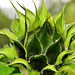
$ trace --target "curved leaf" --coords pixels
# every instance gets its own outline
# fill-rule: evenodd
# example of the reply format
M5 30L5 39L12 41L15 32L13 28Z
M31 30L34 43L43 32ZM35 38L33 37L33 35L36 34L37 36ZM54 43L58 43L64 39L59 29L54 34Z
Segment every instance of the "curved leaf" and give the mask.
M45 5L44 0L43 1L42 8L39 15L41 21L40 24L41 28L42 27L44 23L50 16L47 9Z
M75 50L75 39L72 43L71 41L70 48L71 50Z
M67 65L65 65L60 68L59 69L60 72L64 71L68 73L75 73L75 63L71 63Z
M52 34L53 33L51 28L50 27L50 23L47 21L46 21L43 26L38 33L36 33L38 38L40 41L43 47L42 53L44 54L49 46L52 42L51 36Z
M14 40L12 41L11 42L11 46L15 49L16 49L18 53L20 58L24 58L25 60L25 56L27 60L27 52L25 48L19 41Z
M75 24L75 23L71 23L71 24L66 25L65 29L64 34L63 33L65 40L68 36L68 32Z
M73 23L71 27L67 30L67 37L68 37L73 33L75 33L75 23Z
M15 18L13 22L12 27L13 30L16 34L18 37L18 33L19 25L19 19L17 19Z
M17 54L16 50L14 50L14 49L6 46L4 48L0 49L0 53L1 55L5 55L9 60L14 60L14 58L18 58L18 54ZM0 56L1 57L1 56ZM1 59L1 58L0 59Z
M34 33L34 37L33 38L29 43L27 47L27 51L28 55L27 53L29 59L30 56L36 55L39 55L41 53L42 49L41 44L36 35Z
M30 59L30 64L33 70L36 70L41 71L43 67L44 68L47 64L47 60L46 56L42 55L34 55L36 56L32 56Z
M19 40L24 36L25 32L25 15L18 11L14 5L11 0L9 0L16 11L19 16L19 20L18 31L18 38Z
M55 23L56 28L61 34L64 30L65 26L63 25L65 25L64 20L64 10L67 4L67 2L64 7L60 13L53 17L53 19Z
M1 62L0 63L0 74L3 75L10 75L14 72L12 71L15 71L15 69L16 68L12 67L5 66L7 65Z
M29 70L31 70L31 68L27 61L21 58L19 58L15 59L12 63L8 64L9 67L11 64L11 66L15 64L24 64L22 65L27 66L25 67Z
M57 58L61 51L61 47L59 41L57 41L55 42L49 46L46 52L46 55L48 59L48 63L51 64L55 64L55 62Z
M30 71L29 70L28 75L40 75L40 73L36 71Z
M63 63L65 64L71 62L72 62L73 59L75 59L75 55L69 55L64 61Z
M55 64L58 65L64 62L62 61L69 55L74 53L75 51L74 50L72 51L65 50L67 51L63 51L63 52L58 55L60 56L58 56Z
M58 71L56 70L54 65L48 65L42 69L42 72L47 70L50 71L48 70L56 72Z
M64 44L65 46L65 50L68 50L70 43L70 42L72 38L75 34L72 34L68 37L67 38Z
M17 36L8 30L6 29L2 29L1 31L0 29L0 34L5 35L10 39L15 40L17 40ZM12 38L12 36L13 36L13 37Z

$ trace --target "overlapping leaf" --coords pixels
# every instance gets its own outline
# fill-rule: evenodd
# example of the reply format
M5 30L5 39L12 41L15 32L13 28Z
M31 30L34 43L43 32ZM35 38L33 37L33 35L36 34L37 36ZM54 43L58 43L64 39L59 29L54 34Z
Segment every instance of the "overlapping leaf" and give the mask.
M41 43L40 42L35 34L34 35L33 39L29 42L29 43L27 47L28 58L29 57L35 55L39 55L42 51Z
M18 58L18 54L17 54L16 50L15 50L12 48L5 46L4 48L0 49L0 53L1 55L5 55L8 59L12 61L13 60L15 59L13 58ZM0 57L0 59L1 59L1 58Z
M47 64L47 60L46 56L42 55L34 55L36 56L32 56L30 59L30 64L32 69L35 70L41 71L43 67L44 68Z
M75 51L74 50L72 51L65 50L67 51L63 51L62 54L61 52L57 58L56 63L56 65L62 64L63 63L63 59L64 61L67 56L68 58L68 55L73 54Z
M27 66L25 67L29 70L31 70L31 68L27 61L21 58L18 58L16 59L11 63L7 65L10 65L8 66L16 64L21 64L25 66Z

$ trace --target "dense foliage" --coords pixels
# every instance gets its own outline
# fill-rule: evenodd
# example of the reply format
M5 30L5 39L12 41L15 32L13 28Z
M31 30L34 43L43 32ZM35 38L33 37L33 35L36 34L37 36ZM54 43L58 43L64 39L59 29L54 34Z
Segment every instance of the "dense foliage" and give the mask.
M39 14L37 11L37 9L35 3L34 3L36 11L36 15L34 15L31 11L27 9L23 6L22 6L17 2L20 7L24 10L25 10L25 15L18 11L14 5L10 0L10 1L12 5L16 11L19 17L19 19L15 17L15 18L12 24L12 32L7 29L1 29L0 31L0 35L4 35L8 37L10 40L10 47L8 46L4 46L4 48L0 49L0 74L3 75L74 75L75 73L75 39L75 23L69 24L70 25L65 25L64 20L64 11L66 4L65 5L63 9L62 9L60 13L53 17L49 14L46 8L43 0L42 8Z

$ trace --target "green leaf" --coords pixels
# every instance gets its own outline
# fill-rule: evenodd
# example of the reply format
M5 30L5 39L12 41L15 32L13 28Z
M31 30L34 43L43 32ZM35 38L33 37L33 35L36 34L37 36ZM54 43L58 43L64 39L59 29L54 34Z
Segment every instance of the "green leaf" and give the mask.
M42 49L41 44L36 35L34 33L34 36L32 40L31 40L27 46L27 51L28 55L27 53L29 59L30 56L36 55L39 55L41 53Z
M42 73L44 71L48 71L46 70L50 71L48 70L56 72L58 71L56 70L54 65L48 65L42 69Z
M48 59L48 63L51 64L55 64L55 62L57 58L61 51L61 47L59 41L57 39L57 41L51 44L48 48L46 52L46 55Z
M37 36L41 43L43 47L42 53L45 53L47 49L51 43L51 36L49 36L53 34L51 33L53 33L51 28L50 27L50 23L47 21L46 21L42 28L40 30L37 34Z
M75 23L71 23L71 24L66 25L65 29L64 34L63 33L65 40L68 36L68 32L75 24Z
M26 24L28 25L28 30L29 28L28 32L35 30L34 29L34 22L36 22L36 20L38 25L38 21L37 20L39 20L38 14L37 12L36 18L34 14L34 13L27 9L23 6L21 5L17 2L21 8L23 8L25 10L26 14L27 23L30 23L28 24L30 25ZM28 20L29 20L29 21L28 22Z
M19 73L13 73L15 74L10 74L13 75L22 75Z
M64 64L71 62L74 58L75 60L75 55L70 55L64 60Z
M36 28L40 26L40 19L38 15L37 10L36 12L35 21L33 23L29 28L29 32L32 31L34 31Z
M75 33L75 23L71 24L71 25L67 31L67 37L68 37L73 33Z
M57 56L56 65L58 65L64 62L62 61L69 55L74 53L75 51L74 50L72 51L66 50L59 54L58 58Z
M19 19L17 19L15 18L13 22L12 27L13 30L16 34L18 37L18 33L19 23Z
M44 68L47 64L47 60L46 56L42 55L34 55L36 56L32 56L30 59L30 64L32 69L35 70L41 71L43 67Z
M75 63L71 63L67 65L65 65L60 68L59 69L60 72L64 71L68 73L75 73Z
M71 50L75 50L75 39L72 43L71 41L70 48Z
M65 46L65 50L68 50L68 48L70 44L71 39L72 39L75 34L72 34L68 37L67 38L64 44Z
M42 27L45 21L49 18L50 18L50 16L47 9L45 5L44 0L43 1L42 8L39 14L40 20L41 20L40 23L41 28Z
M60 35L57 30L55 26L53 36L53 42L58 39Z
M15 59L12 63L8 64L9 67L11 64L11 66L15 64L20 64L25 65L28 70L31 70L31 68L27 61L21 58L19 58Z
M14 58L18 58L18 54L17 54L16 50L14 50L13 48L10 48L11 47L5 46L4 48L0 49L0 53L1 55L5 55L9 60L14 60ZM1 60L2 58L0 58ZM1 57L1 56L0 56Z
M11 0L9 0L16 11L19 16L19 21L18 34L18 38L19 40L24 36L25 32L25 15L18 11L14 5Z
M65 26L63 25L65 25L64 22L64 10L67 3L66 3L64 7L60 13L53 17L54 22L57 30L61 33L64 31Z
M40 73L36 71L30 71L29 70L28 75L40 75Z
M6 35L9 39L13 40L17 40L17 36L8 30L7 29L3 29L1 30L0 31L1 36L2 35Z
M27 58L27 52L24 46L18 41L13 40L12 42L11 40L11 46L15 49L16 49L18 53L20 58L28 59Z
M3 75L11 75L11 73L14 73L12 72L16 70L14 69L16 68L12 67L5 66L7 65L1 62L0 63L0 74Z

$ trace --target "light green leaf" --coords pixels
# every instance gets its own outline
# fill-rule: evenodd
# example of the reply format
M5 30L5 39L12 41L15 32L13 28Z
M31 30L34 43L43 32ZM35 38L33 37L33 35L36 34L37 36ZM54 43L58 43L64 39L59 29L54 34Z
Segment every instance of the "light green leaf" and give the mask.
M44 68L47 64L47 59L45 55L34 55L36 56L32 56L30 59L30 64L33 70L36 70L41 71L43 67Z
M67 56L74 53L75 51L74 50L72 51L67 50L63 51L63 52L58 55L60 56L58 56L55 64L58 65L62 63L63 63L63 61L66 57L67 59Z
M9 67L11 64L11 66L17 64L21 64L25 65L28 70L31 70L31 68L27 61L21 58L19 58L15 59L12 63L8 64Z
M75 73L75 63L70 63L70 64L62 66L63 67L59 68L59 71L62 72L63 71L69 73Z
M67 38L64 44L65 46L65 50L68 50L68 48L70 44L71 39L72 39L75 34L72 34L68 37Z
M5 66L7 65L1 62L0 63L0 74L3 75L11 75L11 73L14 73L12 72L16 70L14 69L16 68L12 67Z
M54 65L48 65L42 69L42 73L44 71L48 71L46 70L50 71L48 70L56 72L58 71L56 70Z
M19 21L18 34L18 38L19 40L24 36L25 32L25 15L18 11L14 5L11 0L9 0L16 11L19 17Z
M51 44L48 48L46 52L46 55L48 59L48 63L51 64L55 64L55 62L57 58L61 51L61 47L59 41L57 39L57 41Z
M13 73L15 74L10 74L13 75L22 75L19 73Z
M12 28L13 30L16 34L18 37L18 33L19 25L19 19L17 19L15 18L13 22Z
M66 3L64 7L60 13L53 17L54 22L57 30L61 33L64 31L65 26L63 25L65 25L64 22L64 10L67 3Z
M36 35L35 36L35 33L33 38L29 43L29 45L28 43L26 50L27 48L27 54L28 58L31 56L35 55L39 55L42 51L41 43L40 42Z
M65 39L68 37L68 32L75 24L75 23L71 23L71 24L66 25L65 30L63 35Z
M6 29L2 29L1 31L0 29L0 34L5 35L10 39L13 40L17 40L17 36L8 30Z
M38 15L37 10L36 12L35 21L33 23L29 28L29 32L32 31L34 31L36 28L40 26L40 19Z
M28 75L40 75L40 73L36 71L30 71L29 70Z
M44 0L43 1L42 8L39 14L40 20L41 20L40 25L42 27L45 21L49 18L50 18L50 16L47 9L45 5Z
M75 33L75 24L74 22L70 28L69 26L69 29L67 31L67 37L68 37L73 33Z
M71 62L74 58L75 60L75 55L69 55L64 61L63 63L65 64Z
M0 54L3 55L4 55L10 60L14 60L14 58L18 58L18 54L17 53L15 49L14 51L14 49L7 46L3 47L5 48L0 49ZM0 59L2 59L1 55L0 57Z
M72 43L71 41L70 48L71 50L75 50L75 39Z

